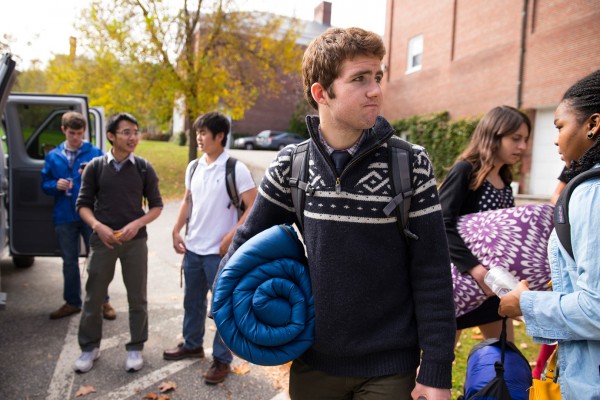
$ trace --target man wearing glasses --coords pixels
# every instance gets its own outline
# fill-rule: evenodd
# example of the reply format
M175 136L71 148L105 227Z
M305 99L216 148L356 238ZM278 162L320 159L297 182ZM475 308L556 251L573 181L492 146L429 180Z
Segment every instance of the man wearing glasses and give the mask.
M101 306L106 296L108 285L113 279L117 258L121 263L122 274L127 293L129 308L130 342L125 345L127 351L126 370L131 372L140 370L143 366L142 349L148 337L147 294L147 234L145 226L156 219L160 215L163 206L156 173L148 161L133 154L139 140L138 122L134 117L126 113L119 113L110 117L107 124L107 137L113 148L106 156L95 158L83 173L82 184L76 207L81 217L94 231L90 239L91 250L87 267L88 273L85 299L78 334L78 340L82 353L73 366L75 371L83 373L89 371L100 354L99 349L102 336L102 325ZM146 213L142 206L144 197L149 205Z

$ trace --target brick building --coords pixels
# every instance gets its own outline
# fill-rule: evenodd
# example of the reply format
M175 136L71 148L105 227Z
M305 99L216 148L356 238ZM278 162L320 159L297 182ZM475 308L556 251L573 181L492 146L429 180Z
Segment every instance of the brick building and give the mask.
M303 96L301 65L298 65L297 73L293 73L279 76L283 87L279 93L262 93L254 105L245 112L245 118L238 120L232 120L231 129L233 133L256 134L265 129L287 131L293 114L299 102L306 103ZM300 20L300 34L296 42L300 46L304 48L316 37L326 30L331 27L331 20L332 4L327 1L323 1L315 7L313 21ZM172 132L176 134L187 131L186 120L184 114L184 101L181 97L175 103L173 113L173 121ZM287 20L291 22L290 18L282 17Z
M520 193L540 195L549 195L555 187L562 165L553 142L557 134L553 124L554 110L566 89L578 79L600 68L600 26L597 22L600 15L600 2L596 0L388 0L384 40L388 53L383 61L386 72L383 85L385 104L382 114L392 120L412 115L443 111L448 111L452 118L480 115L497 105L505 104L524 109L531 117L534 127L527 156L524 156Z
M298 65L297 73L281 76L283 87L282 91L278 93L266 93L260 96L255 105L246 111L244 119L232 121L232 132L237 133L255 134L267 129L284 131L288 130L290 120L299 102L306 103L303 96L303 92L301 72L301 66ZM329 2L323 1L316 6L313 21L301 21L301 34L297 41L298 45L304 48L315 38L331 26L331 10L333 5Z

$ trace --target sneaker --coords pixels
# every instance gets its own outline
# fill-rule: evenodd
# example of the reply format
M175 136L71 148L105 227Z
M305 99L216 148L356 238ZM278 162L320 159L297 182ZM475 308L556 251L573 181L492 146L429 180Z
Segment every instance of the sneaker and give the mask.
M116 312L109 302L107 302L102 305L102 310L103 318L107 320L115 320L116 318Z
M79 358L74 362L73 369L77 372L81 373L85 373L91 370L94 364L94 361L98 359L100 355L99 349L95 347L92 351L86 352L82 352Z
M215 359L212 364L208 371L204 375L204 380L206 384L212 385L220 383L224 381L228 375L231 369L230 365L220 362Z
M73 315L79 313L81 310L81 308L73 306L67 303L66 303L57 310L51 313L50 314L50 319L58 319Z
M143 367L143 363L142 352L140 351L128 351L127 354L126 366L125 368L127 372L134 372L139 370Z

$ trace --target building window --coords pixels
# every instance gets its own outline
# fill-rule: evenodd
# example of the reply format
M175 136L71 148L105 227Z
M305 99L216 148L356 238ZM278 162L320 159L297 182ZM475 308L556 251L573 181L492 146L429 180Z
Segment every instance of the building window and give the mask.
M422 66L423 44L423 35L413 36L409 41L408 46L408 57L407 68L406 73L411 73L416 71L421 70Z

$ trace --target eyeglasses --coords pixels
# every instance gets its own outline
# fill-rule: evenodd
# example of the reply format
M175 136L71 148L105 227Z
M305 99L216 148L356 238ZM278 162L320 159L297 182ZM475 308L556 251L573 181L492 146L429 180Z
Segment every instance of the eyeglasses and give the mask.
M116 134L120 134L124 136L129 137L136 136L136 137L140 135L140 134L139 130L135 130L125 129L124 130L118 131L116 131Z

